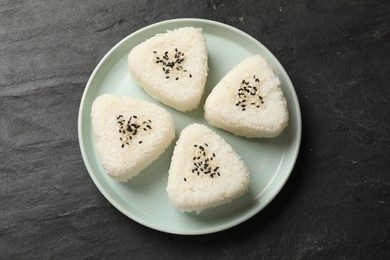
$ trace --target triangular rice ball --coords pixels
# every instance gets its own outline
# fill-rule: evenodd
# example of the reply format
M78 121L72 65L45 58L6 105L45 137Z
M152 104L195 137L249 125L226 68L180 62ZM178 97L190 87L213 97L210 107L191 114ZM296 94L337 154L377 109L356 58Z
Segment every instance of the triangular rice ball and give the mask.
M191 124L183 130L176 144L170 166L167 189L169 198L177 209L188 212L193 211L199 212L204 209L227 203L240 196L247 191L250 178L247 167L240 157L224 139L204 125L198 124Z
M204 106L205 112L205 117L210 124L240 136L253 137L274 137L279 135L285 128L288 125L289 117L286 100L280 87L280 81L268 62L259 55L255 55L244 60L230 71L214 88L208 97Z
M154 104L138 99L125 96L119 96L111 94L105 94L100 96L93 102L91 116L95 140L96 148L104 169L108 175L117 180L124 180L129 179L138 174L161 155L170 144L175 136L175 126L171 115L164 109Z
M146 92L159 101L180 111L188 111L197 108L201 99L203 93L206 80L208 67L207 62L208 61L206 40L203 36L201 28L184 27L162 34L158 34L133 48L128 57L129 70L132 76Z

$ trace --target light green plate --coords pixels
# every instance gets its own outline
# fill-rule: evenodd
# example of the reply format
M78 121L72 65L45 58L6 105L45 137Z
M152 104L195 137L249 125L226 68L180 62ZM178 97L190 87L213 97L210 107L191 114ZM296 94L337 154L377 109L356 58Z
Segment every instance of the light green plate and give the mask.
M301 136L301 116L298 100L290 79L280 63L265 47L252 37L239 30L224 24L208 20L194 19L175 19L151 25L133 33L121 41L108 52L93 72L86 86L80 105L78 125L78 132L81 151L87 169L92 179L100 191L113 206L133 220L151 228L166 232L180 234L204 234L220 231L236 225L250 218L262 209L274 198L284 185L292 170L298 154ZM248 139L238 137L218 129L212 128L230 143L247 164L251 174L251 180L249 190L246 194L231 203L202 211L198 216L194 213L181 213L172 206L165 190L167 183L168 171L175 141L184 127L193 122L208 124L203 117L203 106L205 99L216 84L224 75L245 58L255 54L260 54L270 62L282 83L282 88L288 103L290 118L289 125L279 137L271 139ZM127 182L116 182L105 174L96 152L90 118L91 106L96 97L104 93L113 93L132 96L151 102L156 103L165 108L172 114L176 125L176 139L160 158L153 163L139 175ZM209 56L209 73L204 96L198 110L182 113L157 102L135 84L128 72L127 55L133 47L156 34L184 26L202 27L207 41Z

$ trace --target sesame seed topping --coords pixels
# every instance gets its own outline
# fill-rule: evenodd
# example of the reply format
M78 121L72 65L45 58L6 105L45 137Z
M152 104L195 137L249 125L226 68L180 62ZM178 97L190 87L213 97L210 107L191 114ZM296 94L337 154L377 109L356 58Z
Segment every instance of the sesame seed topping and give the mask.
M187 75L187 70L183 68L181 64L185 61L185 57L184 53L178 50L178 48L174 48L174 51L170 51L166 50L163 55L158 56L157 50L152 52L155 54L155 62L156 64L160 64L160 66L162 66L163 73L168 75L173 74L172 76L177 80L180 78L177 76L181 76L185 71ZM171 77L167 76L164 78L168 79ZM192 78L192 74L189 74L189 77Z
M209 178L213 178L216 176L221 176L219 172L219 168L217 160L215 160L216 156L215 152L211 151L210 150L209 146L207 143L203 143L203 145L195 144L193 145L194 149L194 155L192 158L194 167L190 171L198 176L200 176L205 175L211 177Z
M246 109L250 106L256 108L260 108L262 103L263 104L264 104L263 97L260 95L259 90L259 86L260 80L255 76L257 75L253 75L253 79L249 80L244 79L240 82L239 87L237 91L236 96L237 102L236 100L235 106L240 108L242 111L246 111Z
M116 117L119 128L118 132L122 135L119 138L121 144L121 148L125 148L125 145L130 145L130 141L138 134L141 132L139 131L147 132L147 131L152 129L151 125L150 127L151 120L149 119L146 121L142 121L135 115L130 116L130 117L127 121L123 119L123 115L119 115ZM144 143L142 142L144 141L140 140L138 142L139 144ZM143 127L141 129L141 126L145 126Z

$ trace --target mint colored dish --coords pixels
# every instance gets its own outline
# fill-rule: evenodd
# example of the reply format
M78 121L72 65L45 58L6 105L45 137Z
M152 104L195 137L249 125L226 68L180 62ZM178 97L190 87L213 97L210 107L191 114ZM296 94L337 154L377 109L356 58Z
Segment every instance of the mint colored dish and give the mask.
M289 77L277 59L258 41L242 31L221 23L199 19L177 19L157 23L136 31L121 41L108 52L96 67L87 83L81 102L78 121L78 133L81 152L87 169L94 183L107 200L121 212L138 223L154 229L170 233L191 235L217 232L239 224L261 211L281 190L293 169L299 151L301 136L301 117L298 99ZM239 137L215 128L210 127L229 142L249 167L251 178L248 193L228 204L204 210L198 215L194 213L183 213L175 209L169 200L166 191L169 165L175 143L182 129L192 122L198 122L209 126L203 116L203 106L205 99L219 80L231 69L245 58L255 54L260 54L270 62L282 83L281 87L287 100L290 117L289 125L280 136L270 139L250 139ZM91 106L96 97L105 93L112 93L131 96L158 104L168 110L173 116L176 126L176 138L163 155L140 174L127 182L119 182L112 179L104 172L96 152L90 118ZM202 27L207 41L209 56L209 72L204 96L198 109L185 113L179 112L156 101L134 83L128 71L127 56L132 48L147 39L158 33L185 26Z

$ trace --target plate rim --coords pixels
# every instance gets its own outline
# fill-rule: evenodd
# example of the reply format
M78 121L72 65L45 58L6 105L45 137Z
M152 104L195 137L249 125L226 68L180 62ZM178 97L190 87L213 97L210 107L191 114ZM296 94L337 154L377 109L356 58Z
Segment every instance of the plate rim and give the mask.
M79 107L78 120L78 134L79 146L84 163L89 175L100 192L113 206L123 214L134 221L142 225L152 229L167 233L183 235L199 235L215 233L231 228L244 222L263 210L280 192L285 185L293 170L297 160L301 144L302 134L302 121L300 105L295 89L287 72L277 58L260 42L252 36L245 32L230 25L213 20L197 18L179 18L166 20L154 23L136 30L115 44L103 57L98 63L91 74L85 86ZM130 213L112 198L100 183L94 173L87 157L84 140L82 136L83 114L88 90L91 88L91 81L95 78L97 73L106 61L117 48L124 42L136 35L155 27L161 26L165 24L176 23L203 23L224 28L239 34L253 42L265 51L270 58L279 65L284 77L292 88L291 89L292 98L297 101L294 107L297 118L297 126L296 145L293 151L293 156L284 178L279 182L274 192L270 195L268 200L263 203L258 207L255 207L250 210L243 217L238 217L231 221L216 228L209 227L201 229L197 232L193 230L185 232L167 228L161 228L157 225L154 225Z

